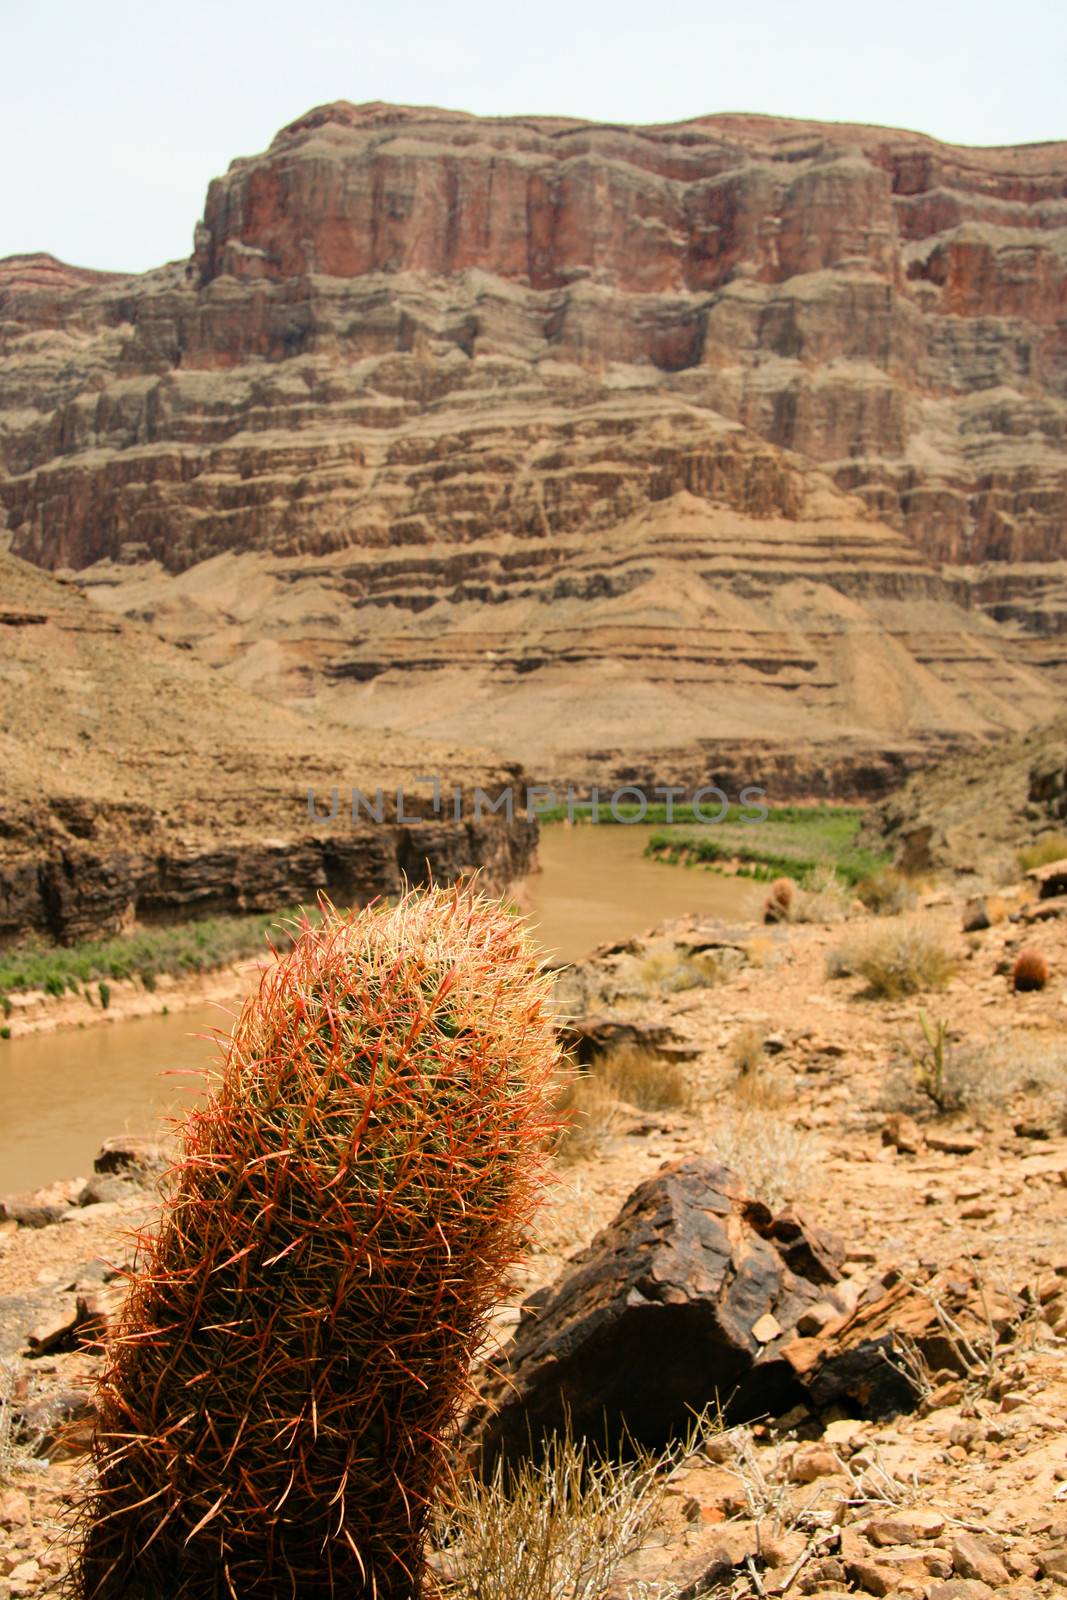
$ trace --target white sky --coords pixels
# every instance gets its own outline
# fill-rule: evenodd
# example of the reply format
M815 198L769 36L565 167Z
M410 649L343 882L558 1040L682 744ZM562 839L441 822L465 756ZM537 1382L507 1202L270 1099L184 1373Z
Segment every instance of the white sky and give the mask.
M1067 5L1058 0L890 0L876 8L857 0L544 0L376 0L172 0L165 10L154 0L0 0L5 84L0 102L0 145L5 155L0 222L0 255L42 250L79 265L137 271L188 254L209 178L223 172L233 157L264 149L278 128L316 104L338 99L436 105L486 114L544 113L635 123L672 121L717 111L748 111L913 128L955 143L990 145L1067 138Z

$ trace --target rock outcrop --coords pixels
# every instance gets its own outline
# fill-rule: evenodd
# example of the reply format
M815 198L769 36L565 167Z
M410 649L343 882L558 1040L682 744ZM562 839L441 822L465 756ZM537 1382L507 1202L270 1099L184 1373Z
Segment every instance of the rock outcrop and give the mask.
M1043 836L1063 836L1067 829L1067 718L1062 717L992 749L964 754L916 775L874 810L866 826L869 841L892 852L905 870L922 872L940 866L975 875L991 883L1018 871L1017 850Z
M1055 709L1048 686L1066 666L1067 144L974 151L891 130L730 115L638 129L548 118L486 119L428 109L340 103L311 111L211 185L191 258L133 278L83 273L38 256L0 262L0 507L14 551L48 568L72 568L105 605L145 618L247 687L320 704L344 720L461 740L489 737L552 780L639 773L674 782L744 769L756 736L783 793L828 787L869 793L930 753L1028 725Z
M475 810L476 788L491 797L520 781L515 768L455 747L433 747L400 738L372 742L334 724L280 708L237 689L143 626L106 616L80 593L9 556L0 556L0 756L4 769L4 796L0 806L0 945L30 930L65 942L120 931L133 922L169 922L207 914L276 909L312 900L321 889L339 904L359 903L400 888L401 881L454 880L480 867L485 888L502 890L530 870L536 846L536 823ZM360 788L373 802L382 787L381 819L351 820L350 791ZM335 789L345 796L333 821L326 802L310 817L308 795L325 796ZM447 808L435 813L431 778L440 777Z

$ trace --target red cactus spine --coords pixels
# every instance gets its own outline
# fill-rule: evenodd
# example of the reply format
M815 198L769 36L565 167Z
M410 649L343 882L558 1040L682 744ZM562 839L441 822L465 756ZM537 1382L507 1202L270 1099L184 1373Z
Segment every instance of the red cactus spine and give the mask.
M470 1361L522 1244L542 1189L557 1051L547 976L513 917L470 890L434 889L345 917L328 908L321 928L301 927L289 954L275 958L236 1024L217 1089L186 1121L158 1229L144 1234L98 1396L97 1481L81 1507L82 1545L75 1590L85 1600L223 1600L374 1596L376 1600L409 1600L423 1591L425 1526L436 1491L447 1476L446 1444L467 1389Z

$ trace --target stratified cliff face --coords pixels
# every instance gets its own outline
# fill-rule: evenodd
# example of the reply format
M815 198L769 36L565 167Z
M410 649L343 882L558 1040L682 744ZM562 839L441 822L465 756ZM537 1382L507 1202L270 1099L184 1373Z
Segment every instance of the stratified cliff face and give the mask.
M199 915L285 908L327 892L338 904L358 904L414 881L459 879L480 867L483 887L501 892L534 865L536 823L491 815L473 804L475 786L490 794L522 782L512 767L461 749L431 749L396 737L371 743L328 721L317 722L243 693L141 626L110 618L79 593L9 556L0 555L0 945L33 930L65 942L121 931L134 922L174 922ZM350 814L354 786L374 802L382 786L381 821ZM445 804L435 813L426 777L441 775ZM462 792L458 819L452 785Z
M704 660L728 609L755 675L750 696L734 697L732 723L794 717L763 662L779 650L807 662L810 707L879 748L1019 726L1047 709L1034 673L1064 666L1067 456L1067 144L971 151L888 130L727 115L644 129L544 118L484 119L434 110L340 103L310 112L211 185L192 258L134 279L88 278L38 257L0 264L0 497L13 549L42 566L88 568L96 596L145 615L245 681L315 698L331 682L376 684L346 711L431 731L404 702L446 666L471 670L471 634L490 634L473 701L511 695L522 672L561 658L560 628L586 658L615 643L591 645L565 603L631 598L613 617L621 636L632 624ZM886 638L878 607L919 592L943 607L932 630L887 624L893 645L952 695L989 691L975 726L906 671L895 683L900 715L866 720L821 619L861 593L868 610L850 624ZM236 552L266 608L291 595L280 646L235 608L211 609L207 580L177 589L166 580ZM705 507L704 544L722 545L726 512L736 561L716 570L703 617L689 602L692 573L662 545L695 515L682 495ZM810 562L819 597L790 648L773 590ZM595 559L636 522L657 535L638 562ZM910 568L912 591L888 585L858 547ZM602 716L577 741L586 754L625 743ZM501 600L538 600L500 642ZM983 659L973 672L938 663ZM701 737L734 736L710 721ZM576 765L545 758L554 775Z

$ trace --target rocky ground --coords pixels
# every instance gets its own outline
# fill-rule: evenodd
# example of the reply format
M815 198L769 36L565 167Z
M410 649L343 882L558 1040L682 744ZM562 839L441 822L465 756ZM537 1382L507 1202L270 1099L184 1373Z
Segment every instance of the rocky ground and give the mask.
M978 908L952 888L931 888L905 913L878 917L823 896L803 912L821 920L726 928L689 919L597 953L562 980L572 1039L595 1081L619 1044L629 1043L634 1099L657 1099L631 1062L658 1061L661 1106L588 1097L582 1128L563 1144L534 1247L511 1304L501 1307L493 1331L502 1350L531 1292L557 1283L568 1259L611 1222L632 1190L667 1163L709 1157L733 1168L743 1189L776 1212L788 1203L843 1242L821 1309L792 1327L756 1326L761 1349L780 1351L802 1373L872 1313L905 1323L924 1292L969 1330L970 1344L916 1378L916 1406L894 1417L865 1416L860 1389L847 1406L800 1406L713 1434L672 1476L663 1527L620 1572L611 1593L729 1594L848 1593L973 1600L995 1593L1046 1595L1067 1584L1067 1372L1062 1358L1067 1327L1067 1124L1067 920L1046 876L1004 887ZM41 1435L39 1470L13 1470L0 1494L0 1596L57 1594L64 1565L63 1518L83 1470L90 1419L84 1395L96 1359L76 1345L105 1321L117 1294L102 1263L124 1255L115 1232L151 1215L142 1159L116 1148L93 1178L43 1194L0 1224L0 1351L15 1365L17 1407ZM863 976L844 976L866 940L916 927L952 951L959 964L944 988L895 999L874 998ZM915 1052L923 1059L920 1013L947 1049L943 1112L916 1085ZM1015 992L1009 967L1022 945L1038 946L1052 971L1043 990ZM58 1449L50 1441L62 1410L75 1421L71 1443Z

